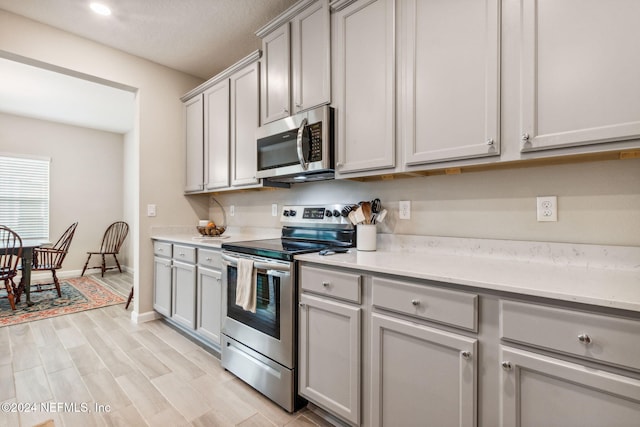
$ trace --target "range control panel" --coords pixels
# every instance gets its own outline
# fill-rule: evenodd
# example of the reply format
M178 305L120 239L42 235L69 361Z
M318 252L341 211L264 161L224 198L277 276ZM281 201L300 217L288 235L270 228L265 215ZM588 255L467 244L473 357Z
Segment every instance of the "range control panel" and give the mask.
M344 209L349 205L336 204L331 205L306 205L308 206L293 205L283 206L280 218L281 223L288 224L326 224L347 225L351 224L347 217L349 212Z

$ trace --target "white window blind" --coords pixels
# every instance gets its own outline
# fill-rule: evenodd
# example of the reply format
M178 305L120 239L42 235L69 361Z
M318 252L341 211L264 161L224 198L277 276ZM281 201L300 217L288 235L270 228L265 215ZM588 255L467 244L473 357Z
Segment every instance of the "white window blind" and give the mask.
M0 155L0 224L9 227L19 234L22 239L39 239L48 240L49 236L49 179L50 163L49 159L38 159L22 157L16 157Z

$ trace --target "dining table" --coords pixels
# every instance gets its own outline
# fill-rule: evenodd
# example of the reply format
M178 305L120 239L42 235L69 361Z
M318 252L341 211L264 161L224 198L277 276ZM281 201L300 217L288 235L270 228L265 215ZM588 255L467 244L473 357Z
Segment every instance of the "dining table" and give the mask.
M22 293L26 293L26 302L27 306L31 306L34 304L31 300L30 294L31 276L31 272L33 257L33 250L49 242L47 240L37 239L23 239L22 242L21 268L22 274L22 279L16 290L16 302L19 302Z

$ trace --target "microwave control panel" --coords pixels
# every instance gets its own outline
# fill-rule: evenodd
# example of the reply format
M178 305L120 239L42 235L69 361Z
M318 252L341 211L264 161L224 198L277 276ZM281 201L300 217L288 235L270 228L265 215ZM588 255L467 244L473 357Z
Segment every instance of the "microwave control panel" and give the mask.
M320 161L322 160L322 123L318 122L310 125L308 127L310 135L310 147L308 160L309 162Z

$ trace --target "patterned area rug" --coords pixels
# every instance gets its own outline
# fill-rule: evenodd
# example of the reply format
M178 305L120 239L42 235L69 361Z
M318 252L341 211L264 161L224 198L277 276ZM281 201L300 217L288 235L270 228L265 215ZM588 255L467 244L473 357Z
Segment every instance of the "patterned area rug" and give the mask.
M12 310L5 292L1 292L4 298L0 298L0 327L57 316L123 303L126 299L89 277L80 277L61 280L61 297L57 297L56 289L39 292L31 292L31 298L35 305L28 307L26 303L26 295L22 295L21 302L16 305L16 311Z

